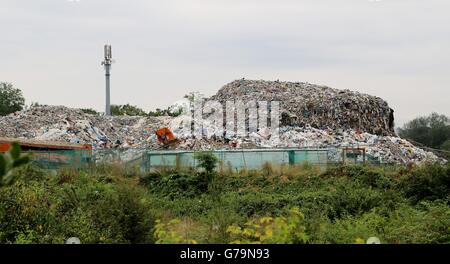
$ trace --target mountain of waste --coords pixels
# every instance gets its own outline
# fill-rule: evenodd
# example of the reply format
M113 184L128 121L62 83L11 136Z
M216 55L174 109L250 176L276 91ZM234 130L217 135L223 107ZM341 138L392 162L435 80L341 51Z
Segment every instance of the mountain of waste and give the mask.
M261 101L280 101L282 113L281 126L303 127L308 126L320 129L346 130L351 129L357 129L363 132L380 135L394 135L394 121L393 110L389 107L387 102L380 98L348 90L340 90L328 87L305 83L296 82L262 81L264 80L257 81L241 79L230 83L219 90L217 94L211 97L212 100L216 100L222 102L233 100L239 100L248 101L252 100Z
M302 83L238 80L226 85L210 98L222 102L232 100L281 101L282 120L277 135L268 129L262 129L243 138L207 137L195 137L188 133L182 133L179 126L180 121L192 117L190 111L185 111L182 116L174 117L167 116L157 117L117 116L112 117L87 114L81 110L58 106L35 106L0 118L0 137L23 138L50 141L61 141L92 144L95 149L125 149L131 151L138 149L164 150L168 149L185 150L249 149L262 148L317 148L340 149L348 147L364 147L368 155L382 162L403 164L442 160L433 154L415 146L406 140L396 136L393 129L393 110L380 98L349 91ZM177 143L167 146L158 142L154 131L164 127L170 128L178 139ZM340 158L337 150L336 161Z
M0 137L22 138L49 141L63 141L74 143L79 143L92 144L94 148L113 148L117 147L124 148L158 148L159 144L157 143L154 131L160 127L167 125L167 120L163 117L142 117L120 116L114 117L100 116L84 113L82 110L69 108L62 106L35 106L0 118Z

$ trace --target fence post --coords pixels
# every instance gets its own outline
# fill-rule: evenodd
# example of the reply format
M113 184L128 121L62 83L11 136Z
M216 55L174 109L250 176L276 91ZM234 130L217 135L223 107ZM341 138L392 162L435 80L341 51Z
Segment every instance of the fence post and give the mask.
M294 165L295 163L295 151L293 150L289 150L288 153L289 161L289 165Z

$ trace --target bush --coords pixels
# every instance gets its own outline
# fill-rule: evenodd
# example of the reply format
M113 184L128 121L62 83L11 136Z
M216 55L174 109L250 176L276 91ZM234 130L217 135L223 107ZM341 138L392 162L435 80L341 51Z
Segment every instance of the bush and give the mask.
M403 177L401 182L400 187L408 198L414 203L417 203L422 200L428 200L432 201L438 199L449 200L450 196L450 164L443 166L439 164L427 164L421 167L415 168L410 174Z
M170 107L169 107L165 109L160 109L158 108L154 111L149 111L148 116L156 117L163 116L167 116L176 117L180 116L183 112L183 109L173 109Z
M227 203L223 203L223 206L217 207L212 208L201 217L200 221L205 224L208 228L206 233L207 235L205 239L206 242L215 244L220 243L228 243L232 240L232 235L227 231L229 226L238 224L236 225L244 224L247 218L241 215L231 208L227 207Z
M304 216L298 208L291 208L289 212L288 216L270 217L264 217L247 222L244 228L234 225L230 226L227 230L236 239L230 243L239 244L302 244L308 242L308 237L305 231L304 220Z
M37 165L33 163L29 163L17 168L13 171L13 177L17 179L21 177L21 180L25 182L36 181L41 181L46 179L47 171L41 168Z
M139 107L128 104L124 104L126 105L111 105L111 114L114 116L147 116L147 113Z
M252 193L254 194L233 195L229 194L225 197L230 200L235 200L236 211L243 215L247 217L266 215L271 214L275 215L281 213L286 205L292 204L293 200L294 200L292 196L286 195L278 195L263 193Z
M151 173L141 178L141 183L148 187L153 193L162 195L168 198L173 199L179 197L194 197L208 192L208 186L212 179L211 174L204 172L186 171L173 170L165 172L157 172Z
M392 187L395 183L395 179L385 171L382 168L369 166L359 165L347 166L349 165L339 165L341 166L332 167L328 168L326 172L324 173L324 177L344 177L351 178L352 180L360 182L368 186L376 188L387 189Z
M52 176L47 174L43 179L22 177L14 185L0 189L0 228L1 232L0 243L64 243L66 239L73 236L79 237L82 243L148 243L153 241L152 231L154 218L149 201L146 197L145 191L130 180L117 181L110 183L98 179L97 175L89 175L81 172L71 171L64 171Z
M447 159L448 161L450 158L450 139L447 139L441 146L440 148Z
M227 243L231 242L248 243L364 243L368 237L377 236L384 243L450 243L450 207L448 203L448 165L431 164L409 170L396 167L344 166L330 168L323 173L309 165L286 167L267 166L262 170L245 170L229 173L217 173L213 170L179 169L142 174L138 167L129 167L122 164L100 164L85 170L67 169L54 172L39 169L30 163L14 170L12 175L17 181L0 189L0 243L64 243L68 237L79 237L83 243ZM297 211L292 213L291 208L301 208L302 215ZM161 219L155 227L153 219Z
M196 219L202 219L212 210L219 205L211 197L206 195L201 195L203 196L191 198L185 197L179 197L179 199L174 199L162 196L152 197L152 204L156 205L156 211L159 218L162 218L170 216L181 218L182 217L190 217ZM181 198L183 202L180 202Z
M326 220L311 238L314 243L330 243L345 244L354 243L357 241L365 241L370 237L379 237L382 243L398 244L399 243L450 243L450 210L445 204L437 203L425 203L415 208L407 204L399 204L397 209L390 212L386 215L375 209L360 216L356 216L348 215L334 221Z
M217 175L214 171L218 160L212 153L196 153L195 157L199 162L198 167L202 168L205 171L185 170L178 169L170 170L164 170L150 173L140 178L140 182L144 185L150 188L153 193L163 195L171 199L178 197L195 197L209 192L218 195L221 189L218 180Z
M218 158L213 154L209 152L197 152L199 153L195 153L195 158L198 162L198 164L197 166L204 169L207 173L213 173L216 167L218 162Z
M26 155L21 154L21 149L18 143L13 143L8 151L4 154L0 154L0 187L12 184L17 178L17 175L14 174L15 170L20 167L29 163L30 157Z
M384 237L380 237L380 231L384 226L386 221L384 217L374 210L373 210L362 215L358 216L347 215L333 221L326 219L321 219L322 221L319 228L317 228L311 236L312 243L350 244L359 243L359 241L364 242L370 237L379 237L382 243L385 243Z
M367 212L376 207L385 205L384 193L376 189L368 188L357 182L341 181L337 181L334 186L330 188L329 192L325 196L326 202L324 203L330 206L329 215L330 219L339 218L348 214L353 215L358 215Z
M97 111L91 108L81 108L83 109L79 109L84 113L98 116L99 114Z
M176 231L177 226L182 222L178 219L174 219L165 224L161 220L157 220L156 223L154 235L156 239L156 244L197 244L197 240L193 239L186 233L182 234Z
M389 216L384 227L384 232L383 236L387 243L406 243L429 244L443 243L446 244L450 243L450 209L445 203L437 202L423 202L414 207L404 204L400 205L398 209L392 212Z
M14 88L12 84L8 83L0 82L0 116L5 115L16 112L22 110L25 103L25 100L22 94L22 91L16 88Z

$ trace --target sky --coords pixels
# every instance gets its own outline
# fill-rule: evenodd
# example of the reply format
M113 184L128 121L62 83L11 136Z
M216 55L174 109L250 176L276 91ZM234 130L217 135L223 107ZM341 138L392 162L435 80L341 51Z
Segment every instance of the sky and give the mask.
M105 90L104 70L101 65L104 43L112 44L114 60L111 81L111 103L116 104L129 103L150 110L167 107L191 91L198 91L211 96L225 84L239 78L306 82L366 93L384 98L395 111L396 125L400 126L408 120L434 112L450 115L450 1L442 0L158 0L0 0L0 80L12 83L23 92L28 104L35 102L45 104L104 110Z

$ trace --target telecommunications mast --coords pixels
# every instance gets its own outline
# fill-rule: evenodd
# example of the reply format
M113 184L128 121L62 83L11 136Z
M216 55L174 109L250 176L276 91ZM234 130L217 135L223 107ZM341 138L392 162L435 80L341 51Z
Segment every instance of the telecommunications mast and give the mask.
M106 98L105 113L106 117L111 115L110 98L110 76L111 64L114 62L112 58L112 50L111 45L105 45L104 48L104 55L105 59L102 63L102 64L105 68L106 88Z

